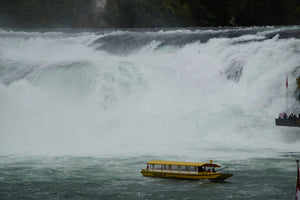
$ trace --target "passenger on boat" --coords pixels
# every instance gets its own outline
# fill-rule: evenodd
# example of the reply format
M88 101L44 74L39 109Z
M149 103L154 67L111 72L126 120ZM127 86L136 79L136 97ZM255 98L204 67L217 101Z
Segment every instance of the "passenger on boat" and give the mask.
M203 172L204 170L202 166L200 167L198 167L198 172Z
M293 119L297 119L297 116L293 113L292 112L288 119L291 120Z
M285 113L280 113L278 118L281 119L287 119L287 114ZM299 115L300 115L300 114L299 113Z

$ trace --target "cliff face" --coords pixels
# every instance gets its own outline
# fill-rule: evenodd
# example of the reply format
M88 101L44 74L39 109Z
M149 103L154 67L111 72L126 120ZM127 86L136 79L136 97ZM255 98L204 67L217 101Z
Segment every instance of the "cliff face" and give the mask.
M92 12L94 13L93 16L93 20L96 27L106 27L107 25L104 19L105 5L106 7L107 0L93 0L92 3Z
M104 27L105 23L103 15L106 3L106 0L28 0L24 1L20 0L0 0L0 26L5 27L18 27L22 28L30 27L28 28L45 27L80 27L84 28L99 27Z
M285 25L300 24L300 0L222 0L144 0L128 0L124 1L120 0L108 0L105 9L107 25L114 27L158 27L165 26L169 27L176 26L230 26L275 25Z
M95 0L92 2L94 6L94 9L95 13L100 13L104 11L106 3L107 3L107 0Z
M300 24L300 0L219 0L213 0L209 1L205 0L25 0L0 0L0 27L45 27L49 28L54 27L72 27L89 28L122 27L126 28L137 27L163 27L186 26L234 26L238 25L242 26L261 25L281 25Z

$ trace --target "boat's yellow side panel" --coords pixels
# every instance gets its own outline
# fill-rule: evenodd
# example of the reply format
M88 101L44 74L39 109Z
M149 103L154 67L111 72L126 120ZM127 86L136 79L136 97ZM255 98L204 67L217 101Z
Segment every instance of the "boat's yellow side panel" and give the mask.
M141 172L143 176L154 177L167 178L186 179L198 180L202 179L213 180L219 179L223 180L232 176L232 174L223 174L218 172L212 173L205 172L193 173L178 173L171 172L173 173L165 172L152 171L145 169L144 168Z
M219 165L215 164L212 163L212 159L210 163L194 162L186 162L170 161L158 160L155 160L147 162L147 164L162 165L168 165L185 166L197 166L201 167L199 166L215 167L220 167Z

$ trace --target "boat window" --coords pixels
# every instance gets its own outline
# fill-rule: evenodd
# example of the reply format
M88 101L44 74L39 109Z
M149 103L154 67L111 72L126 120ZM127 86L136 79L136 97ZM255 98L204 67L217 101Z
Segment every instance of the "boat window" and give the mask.
M180 171L187 171L187 166L179 166Z
M162 169L162 165L155 165L155 169L160 169L158 170Z
M197 168L194 166L190 166L189 171L197 171Z
M167 165L166 168L166 170L171 170L172 165Z
M154 164L151 164L150 167L150 169L154 169Z
M178 170L178 166L176 165L172 165L170 170Z

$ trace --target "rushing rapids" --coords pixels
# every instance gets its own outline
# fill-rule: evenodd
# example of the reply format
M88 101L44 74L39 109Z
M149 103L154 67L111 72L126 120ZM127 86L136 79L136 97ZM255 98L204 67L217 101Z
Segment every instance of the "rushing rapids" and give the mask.
M0 145L1 153L21 153L54 154L58 153L77 154L93 153L98 154L122 154L178 151L178 145L185 152L191 146L198 146L199 142L209 147L213 144L222 147L234 146L263 147L293 146L298 142L295 130L281 129L274 126L274 117L285 108L285 74L288 73L291 81L300 74L300 27L255 27L254 28L196 29L144 29L91 31L87 30L63 30L57 31L41 30L24 32L20 31L0 30L0 125ZM289 90L289 109L297 112L298 105L294 92L297 86L291 82ZM293 131L288 137L282 133Z
M274 126L274 119L280 112L286 112L286 98L285 76L289 76L289 85L287 98L288 112L300 113L295 80L300 74L300 27L213 28L183 29L77 30L0 30L0 199L189 199L272 199L285 200L295 198L295 161L300 156L299 129ZM145 178L139 172L145 162L151 160L209 161L210 159L229 167L234 176L229 179L230 184L185 181Z

